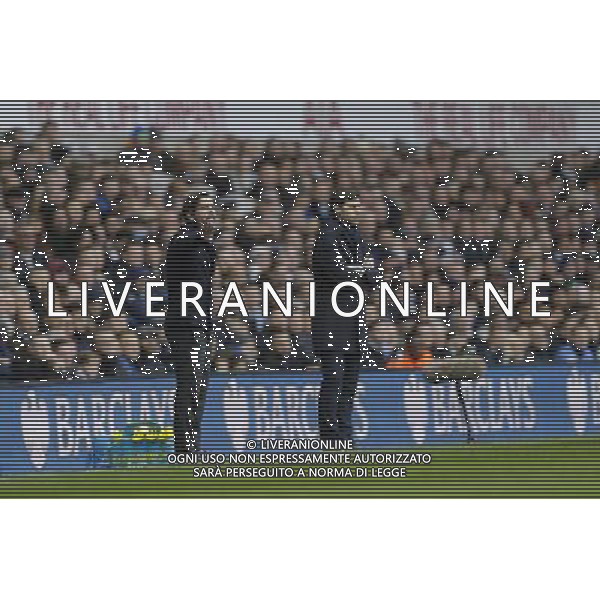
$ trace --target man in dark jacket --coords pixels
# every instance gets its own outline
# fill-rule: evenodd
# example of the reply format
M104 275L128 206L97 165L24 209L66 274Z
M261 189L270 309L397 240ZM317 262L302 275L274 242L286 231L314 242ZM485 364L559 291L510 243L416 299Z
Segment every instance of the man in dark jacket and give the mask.
M176 392L174 402L174 423L175 453L194 452L198 450L200 424L204 407L210 364L210 349L212 329L211 313L212 297L212 280L215 268L216 251L212 241L213 201L207 196L189 196L182 210L182 227L169 243L164 270L164 274L168 295L165 325L165 333L170 345L176 380ZM188 302L185 308L187 314L182 314L182 282L193 282L201 285L202 294L198 302L204 315ZM196 291L192 289L185 294L188 298L196 297Z
M356 199L342 204L332 204L320 208L320 230L315 243L312 260L312 268L315 285L315 315L312 322L313 345L315 353L321 361L322 379L319 397L318 414L320 437L324 440L347 440L352 438L352 409L358 382L361 359L361 313L348 317L339 315L332 305L332 295L337 285L344 282L354 282L362 286L373 273L374 269L368 247L361 239L358 227L354 224L359 207ZM347 314L356 310L361 302L359 291L347 285L339 290L336 297L338 309Z

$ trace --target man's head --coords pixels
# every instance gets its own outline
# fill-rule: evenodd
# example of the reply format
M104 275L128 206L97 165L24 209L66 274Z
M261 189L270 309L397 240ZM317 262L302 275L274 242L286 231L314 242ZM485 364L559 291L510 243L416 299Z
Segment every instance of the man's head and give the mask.
M359 220L360 212L360 202L359 198L352 198L340 204L334 204L336 214L340 219L349 223L354 224Z
M182 211L182 220L188 223L192 222L198 224L208 234L212 233L216 222L216 213L214 201L210 194L204 192L190 195L185 199Z

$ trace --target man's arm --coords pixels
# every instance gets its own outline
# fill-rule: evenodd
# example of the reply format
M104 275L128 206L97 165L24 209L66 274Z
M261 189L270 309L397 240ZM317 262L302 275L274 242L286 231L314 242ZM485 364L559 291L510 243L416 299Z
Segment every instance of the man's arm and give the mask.
M332 225L327 225L325 230L321 231L315 243L313 259L313 271L326 271L333 278L340 281L357 281L361 276L363 272L363 267L359 264L351 262L341 247L341 242L335 229Z
M357 282L362 286L370 287L374 286L381 277L381 269L377 267L372 252L372 247L361 239L359 232L355 231L357 248L356 255L358 260L350 262L346 261L346 270L353 275L352 280Z

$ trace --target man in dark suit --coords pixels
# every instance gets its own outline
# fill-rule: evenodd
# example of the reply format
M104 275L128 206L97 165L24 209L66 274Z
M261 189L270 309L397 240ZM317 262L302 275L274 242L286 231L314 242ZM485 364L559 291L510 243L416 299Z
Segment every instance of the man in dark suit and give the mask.
M165 325L165 333L170 345L176 380L176 392L174 402L174 448L177 453L194 452L198 450L200 424L203 412L211 360L210 349L212 330L211 310L212 300L212 280L215 268L216 251L212 241L213 201L208 195L194 195L187 198L183 206L181 228L169 243L164 270L164 274L168 295ZM202 294L198 302L204 316L190 303L186 303L186 315L182 314L182 282L193 282L201 285ZM187 290L186 297L196 297L196 289Z
M337 285L344 282L355 282L362 286L374 273L373 259L369 256L369 248L362 240L356 223L359 207L357 199L344 202L334 201L319 208L320 229L314 247L312 259L312 268L315 285L315 315L312 322L313 348L321 363L322 379L318 403L318 416L320 437L324 440L349 440L352 436L352 409L358 382L361 359L361 313L348 317L339 315L332 305L332 294ZM348 286L340 289L337 295L337 305L340 311L351 313L357 309L360 299L360 291Z

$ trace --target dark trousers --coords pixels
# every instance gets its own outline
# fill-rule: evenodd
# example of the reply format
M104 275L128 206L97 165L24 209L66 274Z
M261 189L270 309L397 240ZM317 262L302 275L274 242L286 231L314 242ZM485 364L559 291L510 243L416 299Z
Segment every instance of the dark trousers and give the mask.
M205 328L192 326L188 323L167 321L165 325L165 331L171 350L171 360L174 366L176 382L176 390L174 400L173 425L174 437L174 451L178 453L199 451L200 425L204 408L209 376L210 358L210 336Z
M352 411L359 378L361 355L358 343L354 343L347 350L325 349L318 353L321 361L322 380L318 403L318 417L320 438L324 440L348 440L352 438Z

